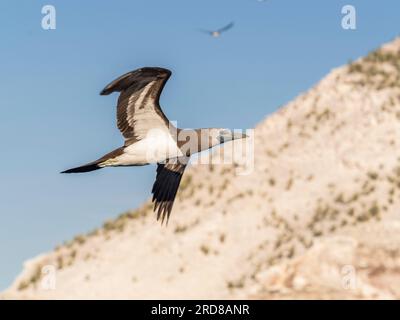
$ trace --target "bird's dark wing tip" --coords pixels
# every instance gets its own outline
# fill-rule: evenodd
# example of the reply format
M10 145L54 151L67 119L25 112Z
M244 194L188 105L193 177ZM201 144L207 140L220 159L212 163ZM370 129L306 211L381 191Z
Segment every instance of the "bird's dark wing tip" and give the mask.
M111 93L105 89L103 89L100 93L100 95L108 95Z
M161 79L167 79L171 76L172 72L168 69L157 67L144 67L124 74L114 80L105 87L100 93L100 95L108 95L114 92L120 92L125 89L136 83L147 83L154 80Z
M75 172L71 169L67 169L69 170L65 170L61 172L59 173L61 174L68 174L73 173Z
M170 164L158 164L157 171L156 180L153 186L152 192L153 194L152 202L154 203L154 211L157 215L157 220L161 220L161 224L163 224L165 220L167 225L169 220L169 219L180 182L186 166L186 164Z

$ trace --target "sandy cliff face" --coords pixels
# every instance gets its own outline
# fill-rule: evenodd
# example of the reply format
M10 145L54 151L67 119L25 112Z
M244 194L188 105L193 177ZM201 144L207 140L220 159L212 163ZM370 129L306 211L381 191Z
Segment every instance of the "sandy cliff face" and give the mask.
M317 85L259 124L255 129L254 144L255 151L254 168L249 174L238 175L243 164L192 166L186 173L168 227L159 227L148 204L113 221L106 222L103 227L86 236L81 236L51 252L27 262L23 272L3 295L7 298L223 298L399 298L400 245L400 38L352 64L335 69ZM48 290L46 272L42 266L55 266L55 288ZM224 150L237 152L234 144L227 144Z

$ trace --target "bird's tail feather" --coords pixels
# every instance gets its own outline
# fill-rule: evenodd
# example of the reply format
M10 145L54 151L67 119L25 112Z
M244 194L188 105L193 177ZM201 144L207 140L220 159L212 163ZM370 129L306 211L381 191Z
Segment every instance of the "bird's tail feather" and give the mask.
M99 159L81 166L74 168L61 172L62 173L79 173L88 172L100 169L107 166L113 166L114 161L113 160L117 159L117 157L124 153L124 147L120 147L105 155Z
M81 173L88 172L100 169L102 168L99 164L98 162L92 162L78 167L72 168L62 172L60 173Z

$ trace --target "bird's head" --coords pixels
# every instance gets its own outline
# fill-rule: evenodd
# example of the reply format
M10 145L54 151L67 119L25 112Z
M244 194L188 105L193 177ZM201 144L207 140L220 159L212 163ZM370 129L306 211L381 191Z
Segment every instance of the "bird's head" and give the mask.
M217 138L220 144L230 141L240 139L246 138L249 137L245 134L241 132L236 132L232 130L223 128L224 129L218 129L217 128L218 132Z

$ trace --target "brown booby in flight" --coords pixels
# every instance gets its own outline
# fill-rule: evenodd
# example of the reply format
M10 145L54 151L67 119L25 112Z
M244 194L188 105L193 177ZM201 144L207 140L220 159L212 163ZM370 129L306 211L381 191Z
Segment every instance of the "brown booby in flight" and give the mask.
M234 26L234 22L232 22L227 25L217 30L201 30L201 31L210 35L215 38L216 38L220 37L223 32L227 31L233 27Z
M157 214L157 220L161 217L163 222L166 217L168 221L179 185L190 156L194 154L228 141L246 137L246 135L226 129L213 128L207 129L183 130L173 126L163 112L159 104L159 98L165 84L171 75L169 70L161 68L146 67L125 74L113 81L101 91L100 95L108 95L114 92L120 92L117 107L117 126L126 140L123 146L105 155L97 160L81 166L67 170L61 173L79 173L92 171L106 167L147 165L153 163L157 164L156 180L152 189L154 209Z

